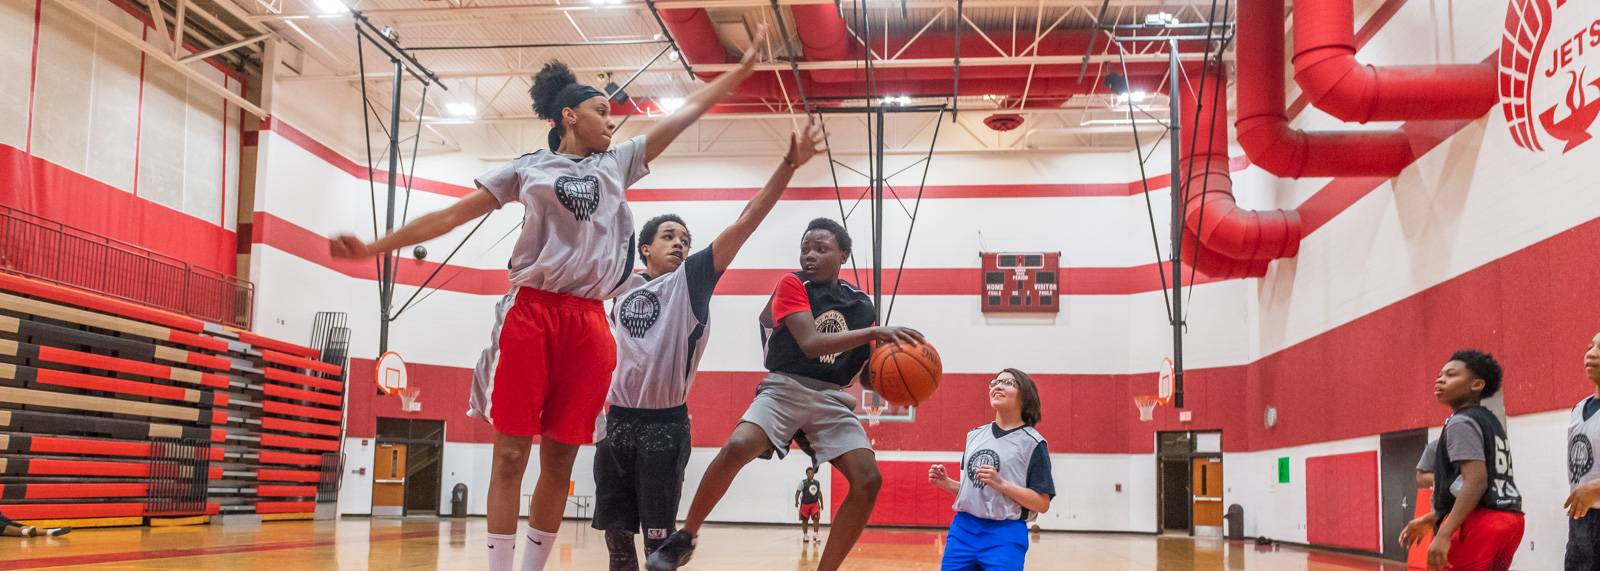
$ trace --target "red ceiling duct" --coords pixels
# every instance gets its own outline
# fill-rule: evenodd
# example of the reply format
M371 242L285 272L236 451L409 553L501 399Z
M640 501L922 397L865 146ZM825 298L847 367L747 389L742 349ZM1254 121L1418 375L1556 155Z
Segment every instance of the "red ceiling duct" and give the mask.
M1185 237L1197 237L1198 255L1186 257L1192 262L1212 262L1199 269L1209 276L1223 278L1264 276L1267 260L1296 256L1303 231L1299 212L1282 210L1254 211L1241 208L1234 200L1229 164L1226 82L1219 66L1213 66L1197 83L1204 82L1203 90L1197 94L1190 90L1181 90L1181 119L1183 125L1178 176L1173 179L1183 181ZM1210 259L1215 254L1235 261L1256 263L1230 263Z
M1400 130L1332 131L1306 132L1290 128L1285 112L1284 43L1284 6L1282 0L1241 0L1237 18L1238 111L1236 124L1239 143L1253 163L1276 175L1285 177L1374 176L1393 177L1416 159L1409 137Z
M1184 246L1181 252L1183 263L1212 278L1221 279L1235 279L1265 276L1270 260L1235 260L1208 248L1200 241L1192 230L1186 225L1184 229Z
M1393 66L1376 67L1356 61L1352 0L1300 0L1295 4L1294 77L1314 106L1346 122L1463 119L1482 117L1497 101L1497 68L1490 62L1463 65Z
M812 70L801 73L808 98L852 98L879 95L948 96L955 85L953 67L886 68L874 68L873 80L879 86L875 92L867 83L864 69ZM1015 98L1027 93L1030 103L1045 103L1095 91L1098 87L1092 73L1081 82L1077 81L1079 65L1035 65L1030 83L1028 65L962 67L959 96L992 95ZM806 61L848 61L861 59L863 47L853 39L832 4L790 5ZM731 63L736 60L725 47L705 9L670 9L671 2L663 2L660 15L690 65ZM792 73L757 73L737 89L740 96L797 101L800 94ZM927 33L900 54L900 58L949 58L954 52L954 35ZM1087 36L1056 32L1040 43L1037 54L1082 54L1087 45ZM1154 89L1166 72L1166 64L1129 64L1130 83ZM969 57L995 57L1000 55L989 42L973 31L962 38L962 53ZM1027 48L1032 41L1032 34L1015 37L1019 51ZM1004 46L1010 46L1013 39L1008 33L989 37ZM891 50L905 45L911 38L890 38ZM699 79L709 80L717 74L697 72Z

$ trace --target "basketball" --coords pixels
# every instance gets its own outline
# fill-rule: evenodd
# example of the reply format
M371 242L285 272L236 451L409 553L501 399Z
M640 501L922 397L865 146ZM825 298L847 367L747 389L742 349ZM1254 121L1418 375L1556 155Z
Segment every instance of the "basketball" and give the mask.
M869 360L868 372L873 382L873 390L889 402L901 406L915 406L929 398L938 387L942 374L942 363L936 350L928 343L911 345L898 343L887 343L875 348Z

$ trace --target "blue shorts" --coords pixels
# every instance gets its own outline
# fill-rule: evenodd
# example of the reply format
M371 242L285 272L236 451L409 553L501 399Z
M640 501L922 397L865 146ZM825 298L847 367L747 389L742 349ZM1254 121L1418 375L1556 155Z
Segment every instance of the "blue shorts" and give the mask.
M1019 520L992 520L981 518L962 512L957 512L951 524L945 545L941 571L1020 571L1024 568L1025 556L1029 543L1029 532L1026 524Z

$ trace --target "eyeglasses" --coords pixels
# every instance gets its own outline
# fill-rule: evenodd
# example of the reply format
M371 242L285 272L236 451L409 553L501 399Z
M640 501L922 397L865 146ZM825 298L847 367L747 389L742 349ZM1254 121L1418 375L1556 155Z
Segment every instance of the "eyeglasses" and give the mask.
M1011 378L996 378L990 381L989 386L992 389L1001 386L1005 386L1014 388L1018 385L1015 380Z

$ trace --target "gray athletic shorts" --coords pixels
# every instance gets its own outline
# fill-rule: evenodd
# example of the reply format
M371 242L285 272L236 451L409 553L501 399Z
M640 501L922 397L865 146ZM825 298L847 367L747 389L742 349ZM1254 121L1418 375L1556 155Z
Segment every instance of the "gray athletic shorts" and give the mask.
M858 400L836 385L813 379L769 371L769 376L758 385L756 397L741 420L758 426L765 432L777 456L781 458L786 455L789 443L799 432L803 444L807 440L819 463L828 462L854 449L870 449L870 441L854 411Z

